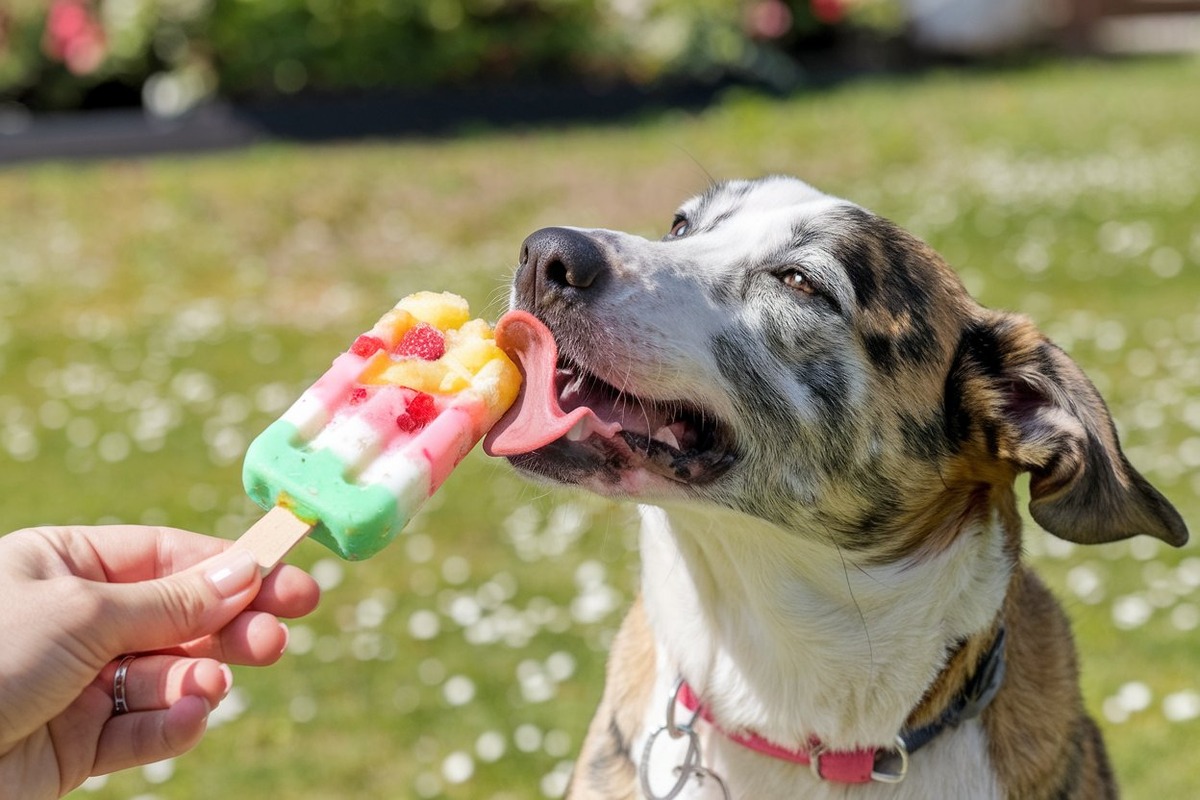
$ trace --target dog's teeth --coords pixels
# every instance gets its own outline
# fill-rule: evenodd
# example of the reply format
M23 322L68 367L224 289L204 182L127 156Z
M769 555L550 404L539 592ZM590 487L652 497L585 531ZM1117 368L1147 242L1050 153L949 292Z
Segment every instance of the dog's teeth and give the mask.
M667 426L663 426L655 432L652 438L675 449L680 449L679 441L671 427Z
M556 374L556 381L559 388L559 397L566 397L571 395L580 391L584 378L582 374L574 371L560 368Z
M591 431L586 419L581 419L572 426L566 434L567 441L577 442L586 438L590 435Z

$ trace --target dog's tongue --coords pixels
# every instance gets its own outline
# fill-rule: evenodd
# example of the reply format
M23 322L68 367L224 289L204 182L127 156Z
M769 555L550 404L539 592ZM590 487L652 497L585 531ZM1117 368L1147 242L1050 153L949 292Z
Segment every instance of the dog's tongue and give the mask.
M583 405L566 413L560 406L556 387L557 347L551 332L540 320L525 311L515 310L502 315L495 328L496 342L515 362L523 374L523 382L517 399L514 404L485 437L482 448L488 455L497 456L517 455L538 449L572 432L572 439L584 438L593 431L614 427L600 422L592 410Z

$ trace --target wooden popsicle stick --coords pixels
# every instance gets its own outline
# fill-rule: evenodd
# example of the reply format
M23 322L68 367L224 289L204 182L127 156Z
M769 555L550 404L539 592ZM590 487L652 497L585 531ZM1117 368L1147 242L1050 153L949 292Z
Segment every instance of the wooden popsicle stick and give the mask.
M315 526L298 518L290 511L282 506L275 506L246 531L237 541L237 545L249 550L255 557L264 576L273 570L293 547L301 541Z

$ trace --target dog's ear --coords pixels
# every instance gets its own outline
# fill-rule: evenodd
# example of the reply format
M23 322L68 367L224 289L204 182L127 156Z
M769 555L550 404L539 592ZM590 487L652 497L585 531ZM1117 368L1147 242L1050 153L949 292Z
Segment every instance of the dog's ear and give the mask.
M1023 316L997 314L975 321L964 330L946 386L946 422L951 435L962 441L980 435L991 455L1030 475L1030 511L1035 521L1049 532L1067 540L1087 544L1112 542L1144 533L1179 547L1189 539L1186 525L1177 511L1128 461L1120 447L1114 423L1102 398L1078 365Z

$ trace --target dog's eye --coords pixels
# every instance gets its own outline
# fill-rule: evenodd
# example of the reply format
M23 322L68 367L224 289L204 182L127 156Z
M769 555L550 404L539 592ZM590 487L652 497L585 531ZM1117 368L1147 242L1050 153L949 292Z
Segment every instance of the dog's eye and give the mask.
M668 238L678 238L686 235L689 231L690 225L687 219L682 216L676 216L668 233Z
M816 287L811 283L805 274L795 269L790 269L780 274L780 279L784 285L791 289L811 296L817 293Z

